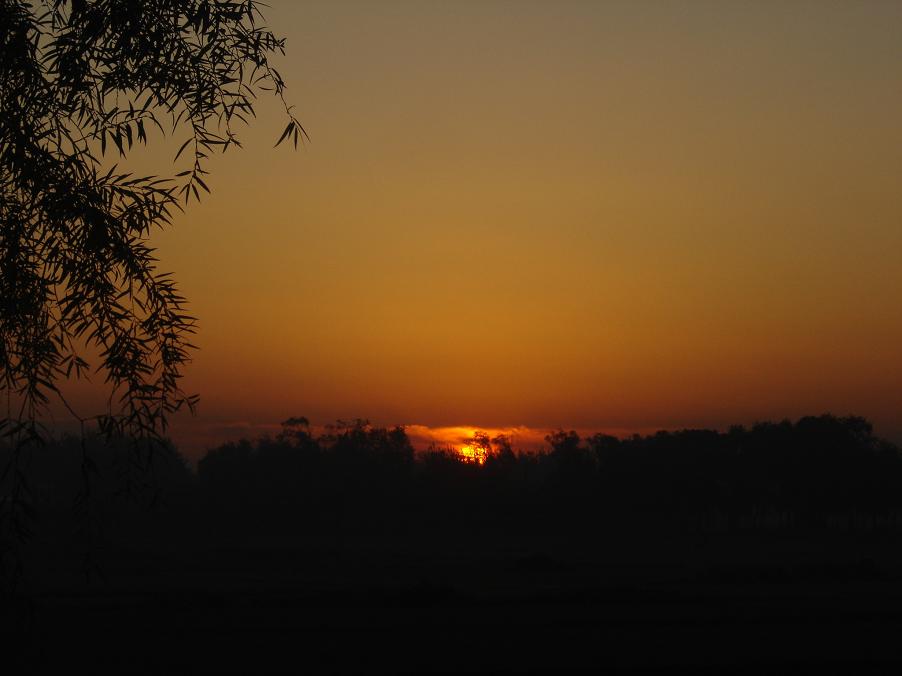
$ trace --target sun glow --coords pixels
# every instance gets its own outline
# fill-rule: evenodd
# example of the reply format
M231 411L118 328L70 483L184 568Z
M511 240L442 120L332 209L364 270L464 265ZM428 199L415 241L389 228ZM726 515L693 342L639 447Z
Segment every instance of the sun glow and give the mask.
M482 465L486 462L487 452L485 448L474 444L467 444L458 448L458 452L462 460L466 462Z

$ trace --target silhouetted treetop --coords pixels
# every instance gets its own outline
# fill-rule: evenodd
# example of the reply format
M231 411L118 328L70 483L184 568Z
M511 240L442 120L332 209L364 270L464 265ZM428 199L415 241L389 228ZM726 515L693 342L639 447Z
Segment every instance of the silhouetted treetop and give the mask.
M477 432L458 449L432 446L415 454L403 429L375 427L363 420L339 423L318 436L308 432L229 444L211 450L198 466L201 482L221 503L266 506L302 504L313 510L336 504L370 524L399 500L406 500L410 514L391 516L403 524L420 518L530 528L537 522L552 527L586 529L594 522L653 514L655 519L681 519L688 523L735 523L753 527L820 525L866 516L902 523L902 457L895 446L874 436L870 424L862 418L826 415L730 429L724 433L712 430L684 430L623 438L598 433L583 440L576 431L555 430L546 436L547 449L539 453L516 452L508 438Z

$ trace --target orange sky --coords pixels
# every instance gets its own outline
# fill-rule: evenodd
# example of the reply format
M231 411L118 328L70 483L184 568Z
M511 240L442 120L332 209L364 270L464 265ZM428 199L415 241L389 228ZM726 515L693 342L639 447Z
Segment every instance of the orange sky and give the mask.
M203 397L198 418L176 420L175 435L194 456L207 443L303 414L320 425L340 417L431 426L615 429L724 425L828 411L869 416L883 435L902 436L902 2L732 3L728 2L304 3L272 1L269 22L288 38L288 56L279 64L312 143L297 152L271 146L284 125L276 106L261 102L257 123L242 134L246 149L212 162L211 196L176 219L175 228L155 237L163 268L174 271L200 320L199 348L185 385ZM169 149L141 160L169 168Z

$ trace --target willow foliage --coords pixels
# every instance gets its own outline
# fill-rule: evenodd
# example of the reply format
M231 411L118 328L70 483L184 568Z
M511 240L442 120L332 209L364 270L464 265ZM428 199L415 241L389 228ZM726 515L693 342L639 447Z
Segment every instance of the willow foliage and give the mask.
M169 414L184 407L193 408L197 399L180 388L181 371L189 358L195 324L172 277L160 271L148 238L154 229L168 225L173 214L206 191L206 162L213 153L240 145L234 128L253 117L256 94L266 90L283 104L289 122L279 141L297 141L306 135L283 98L284 80L270 62L285 43L264 26L258 3L217 0L0 0L0 383L4 396L0 435L17 449L39 442L44 432L41 421L64 379L97 373L110 387L109 404L97 415L71 412L83 422L94 420L105 434L160 441ZM160 134L175 139L177 161L170 176L137 176L117 167L141 146L162 140ZM5 469L7 476L22 471L15 463Z

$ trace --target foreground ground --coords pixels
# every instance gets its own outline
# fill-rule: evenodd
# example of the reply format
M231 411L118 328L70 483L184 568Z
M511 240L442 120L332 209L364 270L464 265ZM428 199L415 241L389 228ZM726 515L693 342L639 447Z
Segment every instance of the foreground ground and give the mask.
M899 534L813 534L809 533L684 535L592 534L591 540L569 534L554 538L474 536L463 531L425 536L338 537L251 535L249 530L237 541L185 527L167 539L118 538L94 549L97 574L89 580L79 552L45 542L30 546L30 600L6 607L4 636L13 639L21 673L58 673L81 665L103 673L521 673L596 672L795 673L802 668L851 673L889 673L902 667L902 549Z

